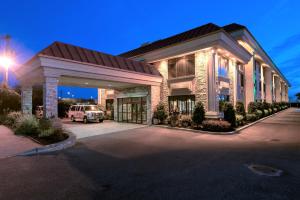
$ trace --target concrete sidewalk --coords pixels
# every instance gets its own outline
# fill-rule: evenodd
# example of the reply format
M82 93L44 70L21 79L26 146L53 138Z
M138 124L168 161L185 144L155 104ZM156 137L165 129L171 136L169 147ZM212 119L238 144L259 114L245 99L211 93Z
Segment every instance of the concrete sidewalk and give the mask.
M26 151L33 148L40 147L41 145L37 143L36 143L28 138L21 136L16 136L11 130L4 126L0 125L0 159L3 158L15 155L22 152Z

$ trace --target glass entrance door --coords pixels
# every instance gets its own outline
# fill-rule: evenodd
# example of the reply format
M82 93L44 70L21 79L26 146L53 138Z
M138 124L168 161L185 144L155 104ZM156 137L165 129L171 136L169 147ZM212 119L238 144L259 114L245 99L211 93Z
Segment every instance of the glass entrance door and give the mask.
M118 109L117 107L118 113L118 121L121 122L135 123L144 124L148 121L147 120L146 116L147 116L146 112L147 110L146 97L132 97L128 98L118 98Z

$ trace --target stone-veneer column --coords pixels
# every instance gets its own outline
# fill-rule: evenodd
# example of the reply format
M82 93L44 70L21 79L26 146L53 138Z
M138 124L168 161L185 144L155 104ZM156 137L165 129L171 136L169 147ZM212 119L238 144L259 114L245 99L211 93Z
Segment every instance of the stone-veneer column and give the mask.
M168 80L168 62L167 60L163 60L159 62L154 65L161 74L163 78L162 81L160 88L160 100L164 105L167 112L167 113L169 112L168 97L170 95L168 83L167 78Z
M21 89L21 104L22 112L23 114L27 114L31 115L32 113L32 86L22 86Z
M245 66L245 106L247 112L249 102L250 103L254 101L254 68L255 63L254 58L254 54L251 58L251 60Z
M57 97L58 77L45 77L43 87L43 110L44 118L49 118L56 117L58 116L57 103L58 103L57 98Z
M271 103L272 103L272 86L273 88L272 84L273 80L272 82L272 72L270 68L269 67L265 67L263 68L264 74L264 80L266 87L266 94L265 92L266 98L265 96L266 102Z
M274 77L275 81L275 98L276 102L280 102L281 100L281 96L280 85L280 81L278 76L276 76Z
M199 101L203 103L204 106L206 111L208 110L208 81L208 65L210 54L208 51L202 51L195 53L195 78L193 81L194 88L195 100L197 103Z
M152 120L153 114L156 108L160 101L160 86L149 86L149 89L147 101L147 124L151 125L152 124Z

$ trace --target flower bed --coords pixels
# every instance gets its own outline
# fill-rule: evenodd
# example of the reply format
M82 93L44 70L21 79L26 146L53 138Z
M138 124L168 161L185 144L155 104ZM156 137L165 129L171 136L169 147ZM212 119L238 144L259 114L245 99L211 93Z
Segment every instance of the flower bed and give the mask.
M62 125L59 119L40 119L40 120L35 117L31 115L23 115L19 112L12 112L7 115L3 117L2 118L2 124L10 128L14 131L16 135L21 135L26 136L32 138L40 143L44 145L56 143L64 140L68 138L68 135L62 127Z

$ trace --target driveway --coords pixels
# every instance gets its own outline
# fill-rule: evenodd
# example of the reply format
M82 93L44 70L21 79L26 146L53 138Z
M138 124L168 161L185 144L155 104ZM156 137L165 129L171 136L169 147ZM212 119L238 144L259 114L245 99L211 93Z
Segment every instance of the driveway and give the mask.
M0 199L147 199L176 199L247 199L251 200L256 199L300 199L300 111L295 109L289 109L273 117L241 131L239 135L212 135L168 129L157 127L146 127L90 137L81 140L72 148L60 152L30 157L15 157L0 160ZM260 176L251 172L245 165L253 163L262 164L282 169L285 173L280 177L272 177Z
M76 135L77 139L81 139L93 136L102 135L117 132L129 130L139 128L146 127L147 125L136 124L128 123L121 123L110 120L106 120L102 123L91 123L85 124L81 122L71 122L70 119L64 119L63 122L65 128L70 131Z
M0 125L0 159L3 158L10 156L12 156L25 151L29 150L33 148L34 148L42 146L25 137L21 136L16 136L11 130L4 126Z

